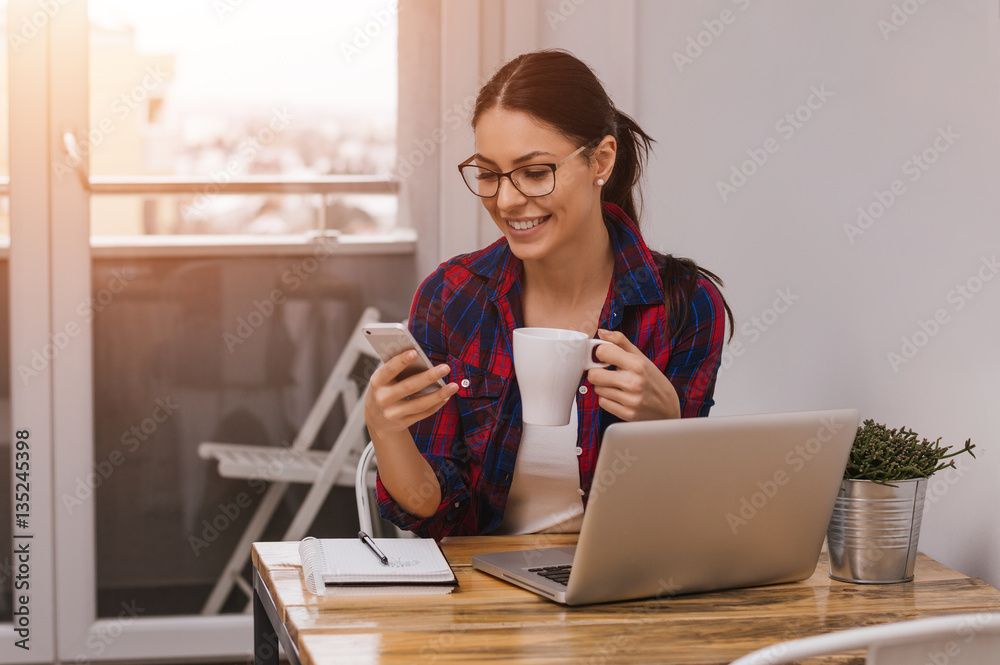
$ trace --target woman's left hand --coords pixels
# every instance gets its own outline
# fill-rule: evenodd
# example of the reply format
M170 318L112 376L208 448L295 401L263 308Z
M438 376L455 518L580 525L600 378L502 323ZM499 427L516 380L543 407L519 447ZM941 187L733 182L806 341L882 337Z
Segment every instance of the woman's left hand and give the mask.
M679 398L673 386L659 368L650 360L620 332L600 329L598 333L598 338L612 343L598 345L593 352L600 362L616 366L617 370L598 368L588 370L587 378L592 383L599 398L600 407L625 421L680 418Z

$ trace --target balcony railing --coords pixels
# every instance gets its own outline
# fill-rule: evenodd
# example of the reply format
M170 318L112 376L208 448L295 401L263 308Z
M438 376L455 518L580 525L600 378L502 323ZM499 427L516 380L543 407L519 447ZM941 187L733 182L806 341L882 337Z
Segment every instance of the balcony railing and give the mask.
M316 195L322 197L340 194L383 195L398 195L401 183L393 177L369 175L286 176L278 175L244 176L225 180L207 177L171 176L92 176L88 174L71 133L63 136L65 152L77 165L75 171L83 187L90 195L134 196L187 195L191 196L244 195ZM408 253L414 250L416 238L412 229L394 229L391 233L344 235L326 228L326 205L319 205L316 230L304 236L266 236L220 235L96 236L91 240L95 256L149 256L219 254L234 255L312 252L314 243L321 240L335 253ZM10 178L3 176L0 180L0 196L10 194ZM0 255L6 256L8 243L0 242Z
M166 176L92 176L88 179L87 190L96 195L191 194L368 194L398 194L399 182L391 178L372 176L356 176L332 175L311 177L249 176L222 181L209 178L201 178Z
M334 175L308 177L250 176L224 181L207 178L164 176L91 176L87 182L87 188L92 194L111 195L172 194L352 194L398 194L400 184L396 179L374 176L352 176ZM10 195L10 177L0 175L0 195Z

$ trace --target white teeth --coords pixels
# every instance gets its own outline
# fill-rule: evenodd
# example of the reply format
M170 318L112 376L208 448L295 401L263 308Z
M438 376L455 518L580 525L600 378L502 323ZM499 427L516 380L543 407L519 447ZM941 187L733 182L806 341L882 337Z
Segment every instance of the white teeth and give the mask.
M535 227L547 218L545 217L540 217L530 220L518 221L508 220L508 224L518 230L526 230Z

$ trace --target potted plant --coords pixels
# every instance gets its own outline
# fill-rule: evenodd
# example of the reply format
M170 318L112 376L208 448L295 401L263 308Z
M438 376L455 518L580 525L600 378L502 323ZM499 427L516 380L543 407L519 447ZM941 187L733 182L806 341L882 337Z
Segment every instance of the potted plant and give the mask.
M928 477L942 469L955 466L953 456L966 452L975 457L970 439L958 451L950 452L952 446L940 446L940 438L933 442L919 438L915 432L906 428L892 429L868 419L858 428L828 530L828 541L831 577L838 580L859 583L890 583L912 581Z

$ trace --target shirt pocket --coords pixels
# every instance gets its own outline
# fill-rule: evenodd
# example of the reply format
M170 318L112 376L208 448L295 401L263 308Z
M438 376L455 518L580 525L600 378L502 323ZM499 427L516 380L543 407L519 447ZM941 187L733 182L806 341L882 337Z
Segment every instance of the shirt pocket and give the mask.
M500 419L503 393L507 379L499 375L463 362L455 358L449 358L448 363L451 368L451 374L447 380L457 383L459 387L454 399L461 419L463 433L466 444L471 448L477 448L487 443Z

